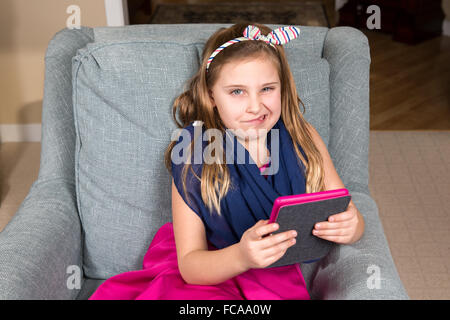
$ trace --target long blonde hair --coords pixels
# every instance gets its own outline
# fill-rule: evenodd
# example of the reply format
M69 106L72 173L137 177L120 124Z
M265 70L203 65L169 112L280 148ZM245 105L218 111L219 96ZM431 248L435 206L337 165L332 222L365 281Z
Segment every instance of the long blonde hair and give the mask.
M277 44L275 49L263 41L244 41L233 44L220 52L214 59L206 72L207 60L213 51L227 41L242 36L244 29L250 24L257 26L265 36L272 30L264 25L256 23L238 23L228 28L220 28L207 40L202 55L201 65L198 71L187 83L187 90L176 98L172 107L172 116L178 128L186 128L192 121L199 120L203 122L204 130L213 128L221 130L224 135L226 129L217 111L212 104L209 95L208 90L213 87L219 76L221 68L227 63L241 59L252 57L267 57L275 63L281 83L281 118L292 139L296 155L306 168L306 193L324 191L324 174L322 157L315 145L307 128L307 122L302 115L305 111L305 106L298 96L294 80L288 64L283 46ZM184 165L182 173L183 194L187 195L186 188L186 180L187 170L191 170L194 176L201 181L201 196L203 201L212 214L213 209L220 215L220 203L231 187L231 180L226 161L217 158L215 163L209 164L203 162L201 177L196 174L189 163ZM165 165L171 174L171 159L172 149L178 141L171 141L165 153ZM303 156L297 145L302 147L308 161ZM193 150L193 140L187 150ZM176 118L177 111L181 122L180 124ZM301 104L304 112L300 112L299 104Z

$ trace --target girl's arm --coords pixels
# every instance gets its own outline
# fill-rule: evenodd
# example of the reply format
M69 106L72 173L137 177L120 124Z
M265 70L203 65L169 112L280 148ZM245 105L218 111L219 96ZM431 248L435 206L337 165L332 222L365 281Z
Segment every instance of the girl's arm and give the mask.
M328 220L316 224L312 234L323 239L343 244L351 244L357 242L363 235L365 227L364 219L363 217L352 200L351 200L346 211L330 216ZM333 190L343 188L345 187L334 166L326 146L319 134L313 126L308 123L309 130L316 146L320 152L323 159L324 173L324 182L326 190Z
M180 195L172 179L172 204L173 224L179 270L184 280L189 284L212 285L223 282L246 271L239 254L238 243L222 249L208 251L205 230L203 222L198 216L184 201Z

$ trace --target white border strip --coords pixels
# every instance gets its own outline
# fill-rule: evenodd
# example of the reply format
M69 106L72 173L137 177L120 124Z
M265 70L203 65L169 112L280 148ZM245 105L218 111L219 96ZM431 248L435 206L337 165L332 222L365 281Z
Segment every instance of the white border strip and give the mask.
M442 35L446 36L450 36L450 20L444 19L443 22L442 31Z
M105 9L107 24L107 26L121 26L128 25L129 23L127 0L104 0Z
M14 124L0 124L0 143L11 142L41 142L41 124L39 123L37 124L24 124L20 125Z

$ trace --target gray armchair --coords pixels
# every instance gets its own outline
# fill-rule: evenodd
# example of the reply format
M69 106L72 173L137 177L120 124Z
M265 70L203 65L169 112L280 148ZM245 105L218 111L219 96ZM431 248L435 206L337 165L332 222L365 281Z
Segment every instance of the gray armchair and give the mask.
M0 299L87 299L104 280L122 272L141 269L143 258L158 227L171 220L171 177L163 165L163 154L176 127L171 117L171 107L174 97L183 91L185 82L197 70L204 42L217 28L231 24L177 24L171 25L137 25L121 27L103 27L60 30L50 42L45 57L46 64L42 122L42 144L39 175L14 217L0 234ZM365 233L360 241L352 245L337 246L327 257L315 263L300 265L313 299L409 299L395 268L379 217L377 205L371 197L368 187L369 116L369 82L370 52L367 37L352 27L301 27L301 37L285 45L300 97L306 106L305 118L316 128L327 145L335 166L354 202L364 217L366 225ZM280 25L268 25L273 29Z

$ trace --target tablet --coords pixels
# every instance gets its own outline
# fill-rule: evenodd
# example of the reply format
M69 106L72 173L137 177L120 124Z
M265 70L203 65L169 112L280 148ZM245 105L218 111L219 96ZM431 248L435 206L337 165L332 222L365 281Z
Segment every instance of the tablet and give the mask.
M322 221L327 221L329 216L346 211L351 198L351 196L346 188L341 189L330 190L314 193L308 193L296 195L282 196L276 199L273 206L270 218L269 223L278 222L279 228L274 234L290 230L297 230L296 244L287 249L284 255L278 260L267 267L274 267L288 265L296 263L309 263L317 261L326 256L331 249L336 243L319 238L312 234L315 224Z

